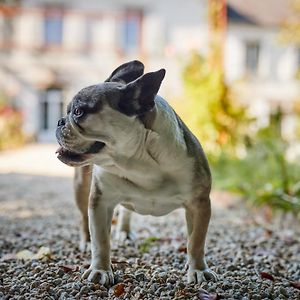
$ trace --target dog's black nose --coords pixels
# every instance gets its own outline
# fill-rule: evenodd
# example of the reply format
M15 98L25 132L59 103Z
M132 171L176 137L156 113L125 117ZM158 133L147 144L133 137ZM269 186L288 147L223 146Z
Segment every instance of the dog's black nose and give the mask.
M57 126L61 126L65 125L65 118L61 118L58 122Z

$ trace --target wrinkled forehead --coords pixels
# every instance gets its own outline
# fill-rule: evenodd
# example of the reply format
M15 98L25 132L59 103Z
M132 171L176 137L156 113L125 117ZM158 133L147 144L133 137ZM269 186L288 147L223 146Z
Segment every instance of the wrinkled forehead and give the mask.
M111 105L116 100L120 97L120 88L124 86L123 84L111 82L106 82L100 84L89 86L82 89L74 96L71 102L68 106L68 112L75 107L83 106L90 109L99 110L103 107L104 104L108 104Z

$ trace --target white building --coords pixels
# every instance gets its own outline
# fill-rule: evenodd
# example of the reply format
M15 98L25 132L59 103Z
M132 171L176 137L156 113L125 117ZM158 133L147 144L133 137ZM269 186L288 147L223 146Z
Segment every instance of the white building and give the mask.
M207 10L208 0L88 0L7 0L8 5L0 5L0 89L12 98L24 113L24 128L26 133L41 141L53 140L56 124L72 96L81 88L104 80L116 66L132 59L141 59L149 71L163 67L167 69L167 74L162 87L162 94L167 95L169 99L177 98L182 91L181 70L192 49L206 54L208 47L208 33ZM271 106L281 103L288 111L292 111L292 104L300 93L299 86L295 76L300 67L300 51L292 46L280 45L278 41L280 25L290 14L289 7L289 0L227 0L227 24L224 51L224 68L227 81L235 87L243 101L250 106L254 114L259 115L262 123L266 122ZM13 6L11 2L17 2L19 6Z
M145 0L94 0L84 1L58 0L54 1L36 0L19 1L19 6L8 5L0 6L0 89L6 92L24 112L24 128L27 134L34 136L40 141L54 140L54 134L57 121L74 93L83 87L105 80L115 67L124 62L137 58L144 62L148 70L154 70L163 67L168 71L163 87L163 93L174 96L181 91L180 60L188 54L191 49L205 49L206 45L203 41L207 40L206 4L205 0L165 0L161 1Z
M280 36L283 22L287 21L292 16L291 5L291 1L287 0L228 0L227 16L228 16L227 34L225 47L224 60L226 78L229 83L235 87L242 100L249 105L254 114L259 117L260 122L263 124L269 121L267 117L273 107L277 106L281 106L290 117L285 118L285 123L283 127L288 135L292 132L290 130L295 120L293 113L293 106L295 101L300 99L300 82L297 78L300 68L300 49L291 45L286 45L280 42Z

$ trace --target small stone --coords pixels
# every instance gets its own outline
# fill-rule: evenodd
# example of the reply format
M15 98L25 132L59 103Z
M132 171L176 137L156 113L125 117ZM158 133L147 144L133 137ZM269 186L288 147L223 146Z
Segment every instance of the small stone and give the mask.
M168 283L169 283L173 284L177 282L176 281L174 278L169 278L165 281Z
M185 288L185 284L183 282L179 282L178 281L177 286L179 289L184 289Z
M81 283L75 282L72 284L72 288L76 290L80 290L81 288Z
M80 293L85 294L83 293L88 293L90 289L86 286L82 286L80 290Z
M284 287L280 287L279 291L280 293L281 294L287 297L289 296L287 291Z
M145 274L143 273L138 273L135 275L135 279L138 281L144 281L145 279Z
M223 283L222 288L225 290L227 290L231 288L231 287L232 286L227 283Z
M59 277L63 277L65 274L63 270L62 269L58 269L56 272L56 273Z
M58 278L53 280L53 284L56 286L62 284L62 279Z
M30 286L30 289L33 289L39 286L40 284L40 282L38 281L33 281Z
M157 295L159 295L164 291L164 287L161 287L157 289L155 293Z
M39 265L35 267L33 271L33 273L38 273L42 271L42 269Z
M66 299L68 295L68 293L64 291L64 292L61 293L60 296L61 299Z
M77 295L78 291L77 290L73 290L69 293L73 296Z
M106 291L101 291L101 293L99 293L99 296L102 297L108 297L108 292Z
M234 265L229 265L227 268L228 271L232 271L236 270L236 266Z
M48 290L50 288L50 284L46 282L44 284L43 282L40 286L40 289L44 290Z

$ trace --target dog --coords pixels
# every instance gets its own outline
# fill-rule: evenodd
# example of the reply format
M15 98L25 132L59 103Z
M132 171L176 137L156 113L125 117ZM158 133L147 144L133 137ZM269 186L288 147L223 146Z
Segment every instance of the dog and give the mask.
M75 184L75 192L78 205L82 214L81 239L82 250L91 234L91 266L83 273L83 278L108 286L112 285L114 281L110 258L110 233L114 209L119 203L128 210L123 215L123 220L120 224L122 230L129 233L129 210L144 215L163 216L178 208L185 208L188 237L187 251L188 255L188 283L199 283L205 280L217 280L217 275L207 265L205 258L205 241L211 213L210 197L211 183L211 174L207 159L199 142L167 102L157 94L166 73L164 69L144 74L144 65L136 60L120 65L105 82L84 88L77 93L67 107L67 115L58 121L56 136L60 146L57 152L59 160L70 166L76 167Z

